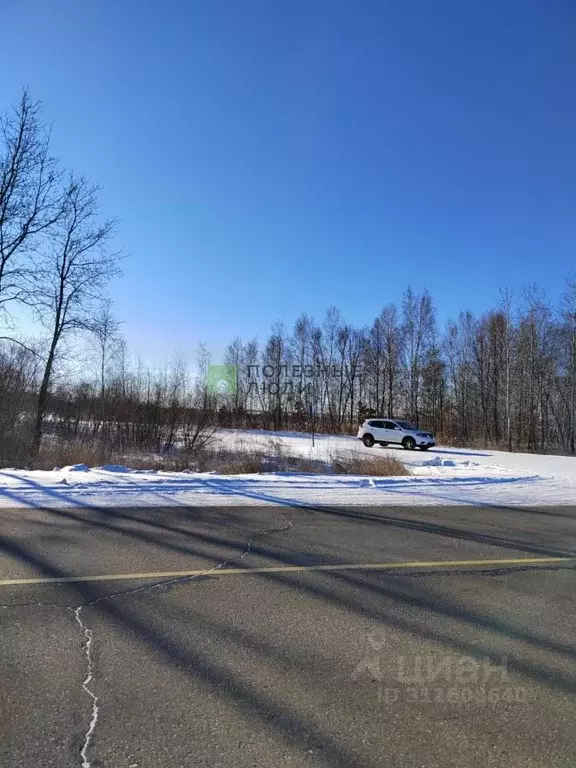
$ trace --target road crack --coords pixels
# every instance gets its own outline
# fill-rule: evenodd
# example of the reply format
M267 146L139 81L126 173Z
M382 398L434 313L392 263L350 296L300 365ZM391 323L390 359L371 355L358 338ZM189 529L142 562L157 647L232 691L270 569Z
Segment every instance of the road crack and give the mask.
M82 768L90 768L90 762L87 756L89 746L98 721L99 710L98 701L98 696L88 687L94 677L93 670L92 645L93 639L92 630L85 626L80 615L84 606L79 606L73 610L75 619L79 625L82 632L85 638L84 648L86 659L86 676L82 683L82 689L92 698L92 714L89 727L84 737L82 748L80 753L82 760Z
M109 600L150 591L154 589L173 586L199 580L211 574L228 566L238 563L251 553L253 545L258 541L274 533L278 533L291 529L294 524L286 517L286 512L281 512L287 523L280 527L272 527L253 535L246 544L242 552L237 556L223 561L199 574L158 581L154 583L101 596L76 606L61 605L35 602L16 604L12 606L1 606L2 608L13 607L38 606L53 607L71 611L83 635L83 645L85 657L85 676L82 682L82 689L90 698L92 703L91 716L88 728L84 736L80 753L82 768L91 768L91 763L88 755L91 742L98 724L100 710L99 697L90 686L95 680L95 675L93 651L94 637L92 629L85 622L82 617L83 610Z

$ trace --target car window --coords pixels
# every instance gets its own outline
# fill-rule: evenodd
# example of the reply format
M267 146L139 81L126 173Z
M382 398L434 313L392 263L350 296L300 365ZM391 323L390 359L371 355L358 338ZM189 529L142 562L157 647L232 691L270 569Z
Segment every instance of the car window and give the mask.
M418 428L408 422L404 421L399 421L398 424L403 430L410 431L416 431L417 429Z
M385 421L384 424L384 428L389 429L397 429L397 427L394 423L389 421Z

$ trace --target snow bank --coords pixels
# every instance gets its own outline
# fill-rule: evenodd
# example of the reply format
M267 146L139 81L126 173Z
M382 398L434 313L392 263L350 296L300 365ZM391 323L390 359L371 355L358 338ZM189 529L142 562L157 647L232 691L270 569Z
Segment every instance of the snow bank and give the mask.
M68 465L56 471L69 472L90 472L90 468L85 464L77 464L73 465Z
M336 456L375 456L383 451L403 461L410 469L412 475L389 478L288 473L227 476L209 473L133 470L122 465L107 465L91 470L84 464L73 465L54 471L0 470L0 506L34 507L39 506L110 507L133 506L272 504L395 505L479 504L532 507L539 505L576 504L576 458L435 447L427 453L391 448L366 448L354 438L346 436L322 436L312 448L310 435L222 430L218 435L218 443L225 449L269 449L271 454L283 453L321 462Z
M130 473L134 472L134 470L123 465L109 464L94 468L100 471L115 473Z
M418 463L417 461L414 466L431 467L436 467L440 466L447 467L455 467L464 468L477 467L481 466L480 463L468 460L456 461L458 460L444 458L440 456L435 456L434 458Z

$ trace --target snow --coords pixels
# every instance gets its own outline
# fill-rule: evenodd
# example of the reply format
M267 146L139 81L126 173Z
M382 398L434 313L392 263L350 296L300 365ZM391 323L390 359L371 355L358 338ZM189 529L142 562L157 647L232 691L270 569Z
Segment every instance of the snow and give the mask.
M105 465L95 468L97 469L109 472L123 473L124 474L131 473L135 471L123 465L109 464Z
M88 466L85 464L76 464L74 465L68 465L64 467L59 471L66 472L86 472L90 471ZM58 471L58 469L54 470Z
M241 450L263 450L272 455L285 454L325 463L335 456L375 456L389 453L404 462L411 472L411 476L373 477L328 474L318 475L284 472L227 476L214 473L174 472L134 470L124 466L110 465L90 469L85 465L74 465L50 471L0 470L0 506L32 507L75 507L268 504L397 505L471 504L494 506L546 506L576 504L576 457L525 454L486 450L460 449L439 446L425 453L392 447L367 449L361 442L350 436L318 436L313 449L309 435L258 431L222 430L217 434L216 447Z

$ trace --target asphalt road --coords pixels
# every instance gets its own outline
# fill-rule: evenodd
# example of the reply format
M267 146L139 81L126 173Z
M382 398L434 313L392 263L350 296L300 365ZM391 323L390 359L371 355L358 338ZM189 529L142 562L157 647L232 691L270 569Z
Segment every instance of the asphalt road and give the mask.
M86 766L102 768L349 766L355 768L573 767L576 763L576 574L569 556L576 556L576 508L514 510L470 507L402 508L173 507L164 509L0 509L0 681L0 765L14 768ZM383 570L341 566L386 565Z

